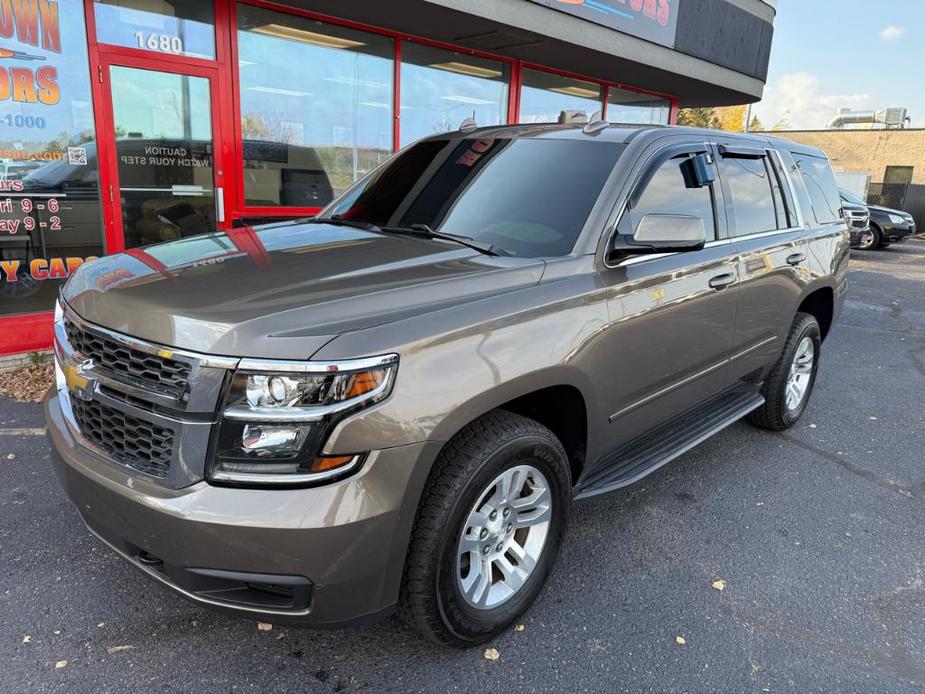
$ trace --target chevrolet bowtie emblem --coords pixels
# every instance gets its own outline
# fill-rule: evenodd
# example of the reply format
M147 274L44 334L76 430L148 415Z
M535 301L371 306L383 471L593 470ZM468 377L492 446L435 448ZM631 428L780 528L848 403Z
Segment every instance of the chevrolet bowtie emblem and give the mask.
M85 401L91 399L95 384L95 380L85 375L84 370L92 368L92 361L88 360L78 364L69 361L64 367L65 383L68 391L80 399Z

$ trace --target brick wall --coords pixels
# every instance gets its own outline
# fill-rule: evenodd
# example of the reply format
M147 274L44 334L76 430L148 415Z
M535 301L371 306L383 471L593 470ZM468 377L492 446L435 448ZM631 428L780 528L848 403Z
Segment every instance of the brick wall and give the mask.
M925 184L925 129L891 130L836 130L814 131L782 131L769 134L818 148L826 152L836 172L866 173L871 175L871 182L882 182L886 166L914 166L912 183Z

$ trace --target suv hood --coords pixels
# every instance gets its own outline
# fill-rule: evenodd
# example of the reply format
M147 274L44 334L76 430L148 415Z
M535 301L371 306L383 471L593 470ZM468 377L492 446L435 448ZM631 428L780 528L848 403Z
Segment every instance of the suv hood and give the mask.
M415 236L375 232L318 222L304 221L197 236L101 258L79 268L62 291L66 303L87 321L136 337L173 347L220 355L302 359L308 358L335 336L539 283L545 265L541 260L486 256L452 243Z
M875 210L880 211L885 213L897 215L905 217L909 216L909 214L901 210L874 205L868 206L870 210Z

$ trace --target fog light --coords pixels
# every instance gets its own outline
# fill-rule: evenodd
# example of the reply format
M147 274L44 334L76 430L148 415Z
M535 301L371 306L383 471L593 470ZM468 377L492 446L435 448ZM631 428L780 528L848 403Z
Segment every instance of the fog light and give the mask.
M248 424L243 427L241 447L244 452L260 455L265 455L291 453L297 453L301 448L305 440L305 431L308 427Z

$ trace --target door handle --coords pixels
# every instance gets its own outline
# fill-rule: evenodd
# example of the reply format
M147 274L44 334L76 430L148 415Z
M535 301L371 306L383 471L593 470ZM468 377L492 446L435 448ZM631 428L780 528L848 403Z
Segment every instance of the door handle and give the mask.
M709 280L709 286L716 290L721 290L734 283L736 278L734 274L726 273L714 277Z
M223 187L216 187L215 191L216 213L216 219L217 223L222 223L225 221L224 194Z
M802 253L796 253L787 257L786 260L787 264L794 266L798 265L806 260L806 256Z

